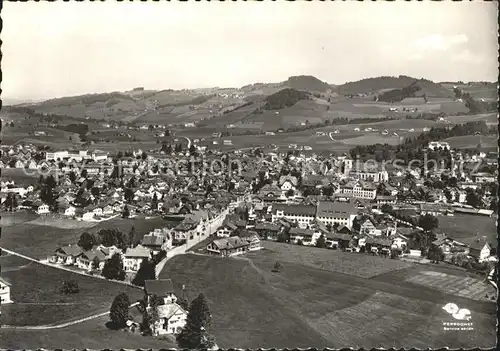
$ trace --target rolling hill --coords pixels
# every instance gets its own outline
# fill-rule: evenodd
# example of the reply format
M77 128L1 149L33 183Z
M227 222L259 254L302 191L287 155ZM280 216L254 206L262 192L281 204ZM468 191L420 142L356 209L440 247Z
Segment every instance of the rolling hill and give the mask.
M330 85L324 82L313 76L305 75L299 76L293 76L288 78L283 84L293 89L306 91L317 92L325 92L331 89Z
M421 89L415 96L423 96L425 93L427 97L448 98L453 98L454 94L440 84L424 79L420 79L402 75L398 77L385 76L381 77L363 79L358 81L348 83L335 87L335 91L341 94L345 95L362 93L366 94L379 93L389 90L402 89L411 85L418 81L418 84Z

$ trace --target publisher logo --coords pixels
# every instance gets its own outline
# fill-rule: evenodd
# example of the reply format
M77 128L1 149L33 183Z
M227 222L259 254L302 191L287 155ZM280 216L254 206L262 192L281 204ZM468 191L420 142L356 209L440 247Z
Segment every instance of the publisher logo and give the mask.
M464 321L469 321L471 318L471 314L470 310L466 309L459 309L459 308L456 304L452 303L447 303L443 308L446 312L453 316L454 319Z
M447 303L442 309L448 313L454 319L451 321L443 321L443 329L446 331L470 331L474 329L471 319L472 318L470 310L463 308L459 308L456 304L452 303Z

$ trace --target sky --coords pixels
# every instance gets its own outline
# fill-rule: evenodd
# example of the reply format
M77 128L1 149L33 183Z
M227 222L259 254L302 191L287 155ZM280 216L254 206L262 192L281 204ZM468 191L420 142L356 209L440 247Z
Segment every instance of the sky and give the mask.
M237 87L258 82L281 82L294 75L312 75L331 84L338 84L370 77L406 75L438 81L496 81L498 76L497 43L497 2L380 2L304 2L115 2L4 2L2 13L2 99L42 99L80 94L129 90L140 85L148 89L176 89L214 87Z

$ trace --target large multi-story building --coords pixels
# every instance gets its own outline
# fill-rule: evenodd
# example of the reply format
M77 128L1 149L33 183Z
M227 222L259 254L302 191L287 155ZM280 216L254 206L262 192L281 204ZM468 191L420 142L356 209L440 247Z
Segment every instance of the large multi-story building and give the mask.
M322 222L326 225L330 224L332 225L336 224L345 226L350 229L352 226L353 221L356 216L357 210L354 205L350 203L338 202L323 201L319 201L317 207L316 217L318 221Z
M362 182L356 181L358 182L350 182L346 184L341 186L341 193L353 196L354 198L363 199L367 199L372 200L376 198L377 189L374 185L370 183Z
M378 183L381 182L385 182L389 180L388 172L384 170L357 170L355 169L350 171L349 175L353 178L365 181L369 181Z
M314 223L317 220L327 225L329 224L333 225L336 224L345 226L351 229L353 220L356 215L357 210L353 204L347 203L324 201L320 201L316 206L310 205L283 205L279 204L273 206L272 217L272 221L275 222L283 218L296 223L303 228L307 227Z
M279 204L273 205L272 214L272 221L275 222L280 219L284 218L292 222L297 223L302 226L306 226L310 224L314 221L316 213L316 207L312 205L290 205Z

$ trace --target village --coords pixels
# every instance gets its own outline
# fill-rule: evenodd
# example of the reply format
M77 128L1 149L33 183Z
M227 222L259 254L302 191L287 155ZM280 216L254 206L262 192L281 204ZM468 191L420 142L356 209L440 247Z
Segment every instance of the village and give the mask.
M79 241L65 246L54 246L51 254L39 262L89 275L144 286L146 291L154 286L161 298L169 299L161 318L166 318L158 333L179 333L188 313L177 304L170 284L157 280L166 262L175 256L189 252L201 255L232 257L263 249L262 242L271 241L370 255L377 255L426 264L445 262L487 275L496 261L496 240L481 233L460 239L438 225L443 218L452 221L456 215L472 218L497 216L494 206L496 173L469 172L467 166L486 158L486 153L468 155L458 151L452 154L460 163L460 168L432 171L422 178L419 167L406 170L390 166L361 168L347 155L328 157L312 154L262 152L257 148L232 153L206 152L195 145L184 151L177 145L168 162L163 154L138 150L123 154L111 155L96 151L40 150L32 145L2 146L4 157L1 164L4 169L15 169L31 176L32 183L22 185L4 178L1 183L2 209L12 213L28 212L39 216L79 222L105 222L114 218L163 218L170 225L156 228L138 239L112 228L104 229L95 234L83 233ZM9 293L10 286L2 282L2 304L12 302ZM171 318L178 319L175 329L168 324ZM174 170L172 160L183 165ZM427 147L444 149L433 142Z

